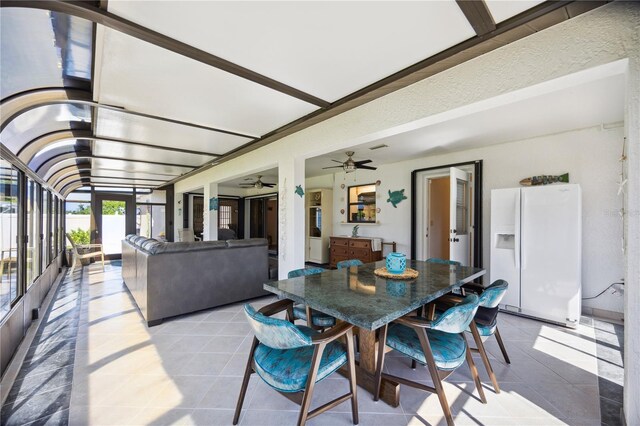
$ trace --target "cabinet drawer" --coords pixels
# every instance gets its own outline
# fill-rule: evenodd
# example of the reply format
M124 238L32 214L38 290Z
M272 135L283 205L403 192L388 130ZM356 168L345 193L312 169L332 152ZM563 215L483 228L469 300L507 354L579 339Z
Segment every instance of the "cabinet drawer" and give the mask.
M349 245L349 241L348 239L338 238L331 238L330 241L330 245L333 246L339 246L348 247Z
M347 247L333 246L331 248L331 255L334 256L348 256L349 254L349 250Z
M335 268L337 263L344 260L348 260L350 258L347 256L333 256L333 254L332 253L330 264L331 267Z
M371 241L369 240L349 240L349 246L355 248L370 249L371 247Z
M349 250L349 254L351 258L363 260L361 261L366 262L369 260L370 256L370 251L367 249L354 248L350 248Z

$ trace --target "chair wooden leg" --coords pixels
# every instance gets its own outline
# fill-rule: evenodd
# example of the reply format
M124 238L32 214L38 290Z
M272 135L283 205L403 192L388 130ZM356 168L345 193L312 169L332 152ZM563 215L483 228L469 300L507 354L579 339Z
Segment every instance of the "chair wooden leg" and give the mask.
M324 349L327 344L318 344L314 349L311 365L311 370L308 376L306 387L304 393L297 425L301 426L305 424L309 413L309 409L315 385L317 374Z
M472 354L465 337L464 332L461 335L465 341L466 351L466 359L472 374L474 381L482 402L486 404L487 402L485 394L482 385L481 381L480 381L477 369L473 360Z
M286 318L290 323L295 324L295 318L293 308L293 304L291 304L288 308L287 306L286 314Z
M472 333L476 346L484 364L487 372L494 387L496 393L500 393L499 385L498 385L496 377L489 360L485 349L480 335L476 325L473 320L470 324L471 333Z
M507 364L511 363L502 339L499 332L498 327L496 327L495 333L496 339L498 343L504 358Z
M432 321L435 319L436 309L436 304L434 303L430 303L424 307L425 311L425 315L427 319L427 320Z
M357 386L355 364L355 350L353 330L349 330L346 334L347 346L347 355L348 361L349 377L351 397L352 413L353 422L356 426L359 422L358 408L357 395Z
M378 401L379 399L381 387L381 381L384 362L385 349L388 326L386 323L384 326L380 328L379 334L377 366L376 367L375 382L374 401Z
M431 377L448 425L449 426L454 426L454 423L451 411L442 384L429 342L426 333L425 329L416 329L416 331L420 340Z
M105 267L104 258L104 254L105 253L101 252L101 257L102 265L103 271Z
M257 338L254 337L247 363L243 380L234 416L233 421L233 425L237 425L248 386L251 374L253 373L253 358L254 352L259 342L258 342Z

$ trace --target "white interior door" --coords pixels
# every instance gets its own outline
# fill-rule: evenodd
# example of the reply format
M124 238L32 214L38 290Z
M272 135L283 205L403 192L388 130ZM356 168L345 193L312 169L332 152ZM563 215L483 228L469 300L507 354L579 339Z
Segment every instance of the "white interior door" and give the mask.
M469 178L468 173L460 169L452 167L450 170L450 219L449 258L459 262L465 266L469 265L470 242L469 209L470 198L469 193Z

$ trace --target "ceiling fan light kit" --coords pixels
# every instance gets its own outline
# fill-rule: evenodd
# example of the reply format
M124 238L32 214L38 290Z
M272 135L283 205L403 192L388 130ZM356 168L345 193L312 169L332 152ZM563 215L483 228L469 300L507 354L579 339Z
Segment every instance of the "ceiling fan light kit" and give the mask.
M272 188L276 186L276 184L274 183L269 183L263 182L261 181L262 175L258 175L256 181L252 182L243 183L237 184L240 186L246 188L250 188L252 187L258 189L262 189L263 187ZM244 180L251 180L251 178L247 178Z
M325 167L322 169L342 168L345 173L350 173L354 172L358 169L376 170L377 168L372 166L368 166L364 165L373 162L369 159L365 160L355 161L351 157L356 153L352 151L348 151L344 154L346 154L348 158L343 162L336 160L331 160L340 164L339 166L335 166Z

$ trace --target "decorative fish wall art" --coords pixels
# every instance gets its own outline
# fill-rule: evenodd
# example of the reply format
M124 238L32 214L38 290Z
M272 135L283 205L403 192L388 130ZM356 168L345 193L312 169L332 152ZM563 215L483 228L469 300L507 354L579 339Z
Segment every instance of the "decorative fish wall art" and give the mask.
M558 176L544 175L539 176L535 176L528 178L526 178L520 181L520 185L525 186L530 186L545 185L560 182L565 183L569 183L569 173L566 173Z

